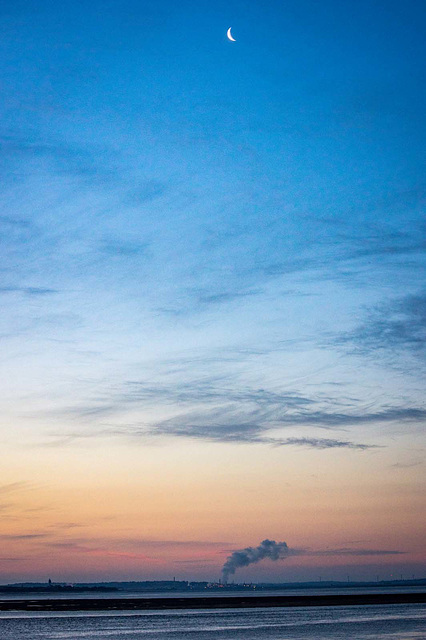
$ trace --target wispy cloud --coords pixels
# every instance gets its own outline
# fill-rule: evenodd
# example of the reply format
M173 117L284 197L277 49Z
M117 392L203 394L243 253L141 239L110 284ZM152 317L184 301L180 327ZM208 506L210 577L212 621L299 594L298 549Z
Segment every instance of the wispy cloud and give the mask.
M12 134L0 136L0 158L6 160L9 166L20 166L29 160L33 165L34 159L41 161L47 160L51 162L56 171L80 176L93 178L101 173L104 178L113 179L113 172L107 172L106 167L101 164L98 159L94 160L93 155L81 146L71 146L45 137L29 139Z
M26 559L26 557L20 555L18 559L18 557L7 557L1 556L0 558L0 562L3 563L3 562L8 563L18 563Z
M169 382L156 385L132 380L116 390L109 388L104 397L82 405L62 409L54 413L69 422L83 422L89 427L76 430L72 427L55 437L51 443L64 446L82 438L122 437L142 439L164 437L178 437L224 443L266 444L277 446L294 446L320 449L345 448L361 451L377 447L377 443L356 442L352 438L330 437L325 438L305 429L318 429L330 431L347 431L353 427L380 424L423 424L426 420L426 409L407 405L379 407L375 410L352 398L326 396L322 394L309 396L296 391L277 391L255 388L244 385L231 387L226 376L213 377L180 383L172 378ZM147 419L135 420L137 413L144 414L151 409L158 411L158 406L170 416L160 420ZM282 429L297 429L298 433L283 437Z
M313 550L307 549L295 550L295 555L324 556L356 556L378 556L401 555L407 554L408 552L404 550L385 549L365 548L355 548L345 547L343 548L334 548L322 550Z
M388 355L393 355L397 353L410 353L424 359L426 355L426 293L421 293L417 295L410 295L385 303L381 304L370 310L367 319L355 329L336 338L337 344L345 345L365 354L377 356L381 352Z
M100 251L108 255L118 257L127 258L143 256L147 254L149 247L149 243L134 243L127 241L121 241L118 239L105 240L100 246Z
M49 537L49 534L45 533L32 533L28 534L0 534L0 541L17 541L34 540L43 539Z
M216 411L209 414L190 414L167 420L161 423L138 429L123 431L123 435L146 437L147 435L156 436L160 435L164 436L181 437L226 443L263 444L278 446L292 446L321 449L344 448L363 450L376 447L375 445L361 444L346 440L315 437L294 437L284 438L277 436L273 437L267 434L274 428L299 426L303 424L312 424L316 425L315 421L309 423L309 418L297 420L301 417L295 416L294 421L289 415L284 421L279 418L271 419L264 416L258 415L258 420L250 420L250 416L246 416L246 422L238 421L235 412ZM333 421L333 427L339 424ZM320 426L324 427L324 422L320 422Z
M30 488L31 486L30 484L24 481L15 482L1 485L0 486L0 495L11 494L24 491Z
M277 445L290 445L318 449L349 448L347 449L362 450L373 449L378 447L378 445L374 445L360 444L345 440L318 438L310 438L306 437L304 438L289 438L277 441Z
M231 546L228 542L201 540L160 540L125 537L98 537L94 536L88 537L69 538L65 539L59 536L38 540L38 546L53 551L58 550L75 554L100 555L116 557L152 560L181 552L186 554L191 553L196 555L196 561L201 562L200 553L222 555L222 549Z
M56 289L45 288L41 287L27 286L28 287L20 286L2 286L0 289L0 294L19 293L30 296L43 296L58 293Z
M396 469L407 469L420 466L424 464L424 460L414 460L414 461L402 463L402 462L395 463L391 465L391 468Z
M10 216L0 215L0 229L3 225L4 228L10 227L14 228L12 227L23 229L27 229L33 225L29 220L23 218Z

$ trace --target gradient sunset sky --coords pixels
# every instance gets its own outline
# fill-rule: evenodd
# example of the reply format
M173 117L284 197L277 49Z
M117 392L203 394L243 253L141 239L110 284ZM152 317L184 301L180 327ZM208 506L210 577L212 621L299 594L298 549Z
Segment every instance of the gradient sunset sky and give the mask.
M1 174L0 234L1 372L0 582L35 580L75 581L169 579L218 579L228 553L268 538L286 542L295 553L284 562L263 562L236 573L235 580L376 579L426 577L425 526L426 220L426 4L421 0L289 0L285 2L101 0L0 0ZM225 38L230 26L236 43Z

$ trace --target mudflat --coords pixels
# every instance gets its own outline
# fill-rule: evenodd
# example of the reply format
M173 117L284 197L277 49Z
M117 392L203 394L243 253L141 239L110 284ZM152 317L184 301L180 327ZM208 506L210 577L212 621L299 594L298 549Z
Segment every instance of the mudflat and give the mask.
M426 592L422 593L404 593L317 595L295 596L239 596L155 598L76 598L28 599L0 600L0 611L63 611L148 610L193 609L219 609L277 607L300 607L403 604L418 603L426 603Z

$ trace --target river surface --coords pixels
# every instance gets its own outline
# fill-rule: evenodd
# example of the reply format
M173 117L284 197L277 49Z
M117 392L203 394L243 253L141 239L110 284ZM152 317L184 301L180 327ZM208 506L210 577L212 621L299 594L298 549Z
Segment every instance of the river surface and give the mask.
M137 612L63 612L59 613L5 612L0 613L0 640L206 640L416 640L426 640L426 605L422 604L399 605L372 605L340 607L271 608L227 610L193 610Z

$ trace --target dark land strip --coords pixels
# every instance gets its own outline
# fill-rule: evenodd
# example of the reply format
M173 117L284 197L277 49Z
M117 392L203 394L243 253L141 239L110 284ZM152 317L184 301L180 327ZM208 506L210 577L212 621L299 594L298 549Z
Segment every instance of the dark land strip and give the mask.
M222 609L272 607L302 607L325 606L379 605L419 603L426 603L426 593L385 593L379 594L310 595L304 596L252 596L151 598L128 598L48 599L38 599L0 600L0 611L96 611L127 610L131 611L185 609Z

